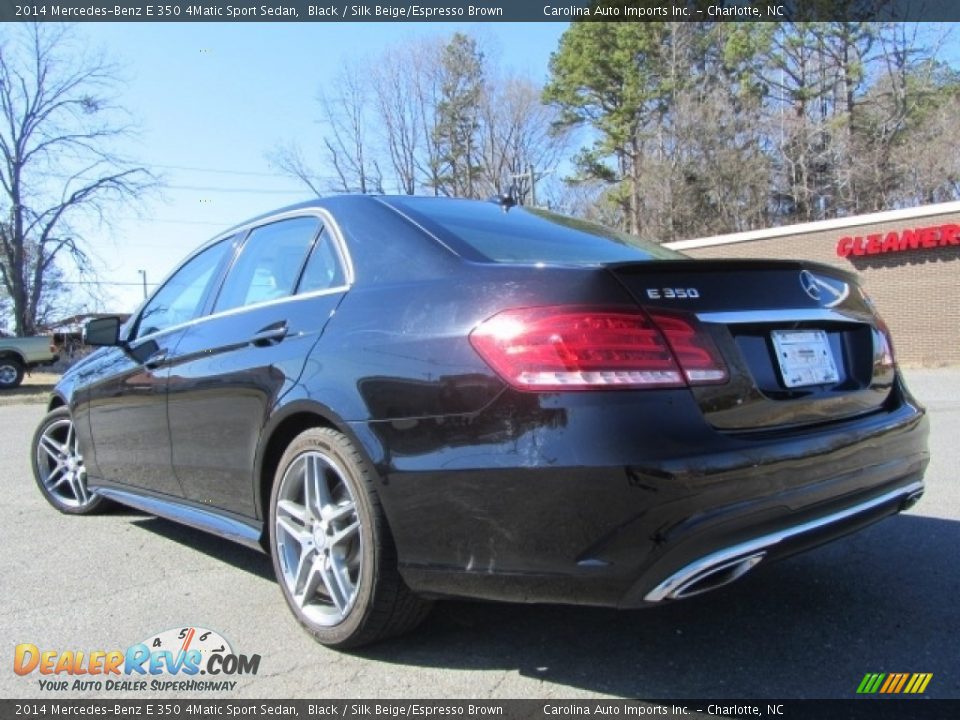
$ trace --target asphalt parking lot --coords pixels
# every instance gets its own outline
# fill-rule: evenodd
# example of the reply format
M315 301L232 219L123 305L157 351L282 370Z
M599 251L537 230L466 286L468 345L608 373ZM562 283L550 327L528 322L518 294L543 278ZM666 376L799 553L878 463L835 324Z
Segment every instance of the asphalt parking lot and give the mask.
M927 405L932 419L932 456L925 499L914 509L826 547L766 567L729 588L658 609L631 612L551 606L516 606L454 601L439 603L423 627L412 635L351 654L324 649L304 634L284 605L267 556L162 520L126 510L89 518L61 516L42 500L32 478L27 450L32 432L44 409L40 404L0 405L0 475L6 486L6 500L0 503L0 576L4 590L0 623L0 698L125 697L117 692L44 693L36 676L17 677L11 668L14 645L29 642L43 649L119 650L161 631L191 625L215 629L239 652L263 656L258 675L242 677L228 698L439 698L580 698L608 696L650 699L851 697L866 672L932 672L926 696L960 698L960 655L956 646L960 617L960 368L908 371L908 384Z

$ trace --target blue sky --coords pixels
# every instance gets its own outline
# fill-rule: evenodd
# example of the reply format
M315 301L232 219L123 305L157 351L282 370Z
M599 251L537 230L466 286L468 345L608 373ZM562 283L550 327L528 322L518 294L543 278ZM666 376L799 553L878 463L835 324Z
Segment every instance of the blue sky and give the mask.
M567 24L563 23L414 24L410 23L357 24L297 23L233 24L187 23L84 23L76 28L81 37L103 50L124 69L125 85L119 101L132 113L141 133L124 151L162 175L167 187L140 210L118 208L112 229L96 229L87 234L104 282L100 308L109 311L132 311L142 298L139 270L146 270L150 285L157 283L193 248L224 229L251 216L310 197L294 180L276 176L265 156L280 143L296 140L319 165L320 131L316 98L319 89L332 81L344 59L376 56L384 47L411 37L447 36L458 30L473 33L500 66L544 81L550 56Z
M160 196L148 198L141 209L117 208L111 228L94 228L86 234L104 284L99 293L99 310L132 311L142 299L139 270L145 270L152 288L192 249L229 226L266 211L309 198L309 193L294 180L279 175L268 163L267 154L279 144L297 140L309 159L320 165L321 132L316 95L321 88L331 83L345 60L375 57L387 46L415 37L448 37L457 30L473 34L497 66L544 82L551 52L555 50L567 23L78 23L75 28L80 37L121 65L125 79L119 101L130 111L142 132L124 151L161 175L166 185ZM954 37L941 38L941 58L957 65L960 48ZM920 32L930 43L944 31L942 26L921 26Z

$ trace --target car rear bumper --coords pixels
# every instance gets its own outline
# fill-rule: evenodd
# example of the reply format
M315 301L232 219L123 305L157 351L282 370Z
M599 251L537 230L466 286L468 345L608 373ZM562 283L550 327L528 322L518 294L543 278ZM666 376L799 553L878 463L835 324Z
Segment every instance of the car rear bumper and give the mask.
M858 502L842 510L791 525L718 550L685 565L667 577L643 595L643 603L656 603L668 600L687 598L722 586L740 578L763 560L792 554L859 529L882 518L908 508L915 504L923 494L925 484L919 479L905 485ZM637 589L628 593L625 599L626 604L640 604L638 597L649 580L639 581Z
M420 453L394 453L388 467L379 468L386 481L380 490L397 545L403 577L414 590L427 595L449 595L524 602L555 602L639 608L723 585L755 567L847 534L906 508L918 499L928 458L926 413L898 386L895 408L822 428L745 438L696 427L684 413L681 396L658 395L667 408L646 405L641 409L556 399L564 408L563 421L545 422L515 433L511 440L486 432L487 441L456 446L457 437L476 437L476 428L430 427L430 439L418 438ZM395 450L413 450L399 441L394 429L381 434L380 440ZM681 442L671 440L681 428L689 429ZM599 459L623 458L618 465L599 463ZM513 407L513 426L524 422Z

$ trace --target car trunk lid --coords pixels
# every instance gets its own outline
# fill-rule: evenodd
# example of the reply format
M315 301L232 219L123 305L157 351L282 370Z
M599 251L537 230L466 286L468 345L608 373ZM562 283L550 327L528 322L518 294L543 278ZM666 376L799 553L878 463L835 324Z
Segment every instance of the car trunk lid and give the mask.
M832 422L875 411L884 405L892 390L895 373L886 329L852 274L817 263L770 260L671 260L614 264L606 267L642 307L695 315L713 339L729 367L729 381L724 384L690 387L708 423L725 431L758 431Z

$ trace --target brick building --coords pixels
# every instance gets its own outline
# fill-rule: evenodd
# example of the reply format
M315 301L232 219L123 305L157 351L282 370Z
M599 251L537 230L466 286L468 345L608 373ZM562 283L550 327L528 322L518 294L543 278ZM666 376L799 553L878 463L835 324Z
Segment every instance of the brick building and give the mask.
M825 263L857 273L892 331L898 359L903 365L960 365L960 202L948 203L729 235L669 243L669 247L698 258L770 258L811 260Z

